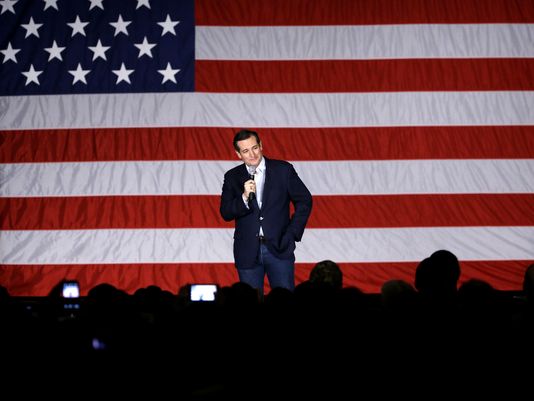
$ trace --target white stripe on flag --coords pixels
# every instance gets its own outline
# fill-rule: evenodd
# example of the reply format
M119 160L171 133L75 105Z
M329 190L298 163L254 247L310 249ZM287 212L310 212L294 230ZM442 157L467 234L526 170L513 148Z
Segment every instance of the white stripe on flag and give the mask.
M342 127L421 126L534 125L534 91L501 91L497 92L413 92L258 94L214 93L175 93L60 95L49 96L5 97L1 99L2 118L0 122L0 129L25 129L141 127L287 127ZM69 113L64 110L76 110Z
M246 27L196 26L196 58L200 60L316 60L353 59L466 58L534 57L534 24L447 24L405 25L346 26L276 26Z
M534 192L534 159L468 159L464 160L399 160L377 161L301 161L293 163L298 174L314 195L424 194L529 193ZM25 163L0 165L0 197L74 196L135 195L220 195L225 171L240 163L229 161L194 161L71 162L57 163Z
M105 264L128 263L232 263L232 229L156 229L78 230L0 231L0 264ZM300 263L312 263L335 256L336 262L386 262L419 261L438 249L449 249L462 260L515 260L534 259L534 227L463 227L441 228L428 228L348 229L307 229L302 243L297 244L296 260Z

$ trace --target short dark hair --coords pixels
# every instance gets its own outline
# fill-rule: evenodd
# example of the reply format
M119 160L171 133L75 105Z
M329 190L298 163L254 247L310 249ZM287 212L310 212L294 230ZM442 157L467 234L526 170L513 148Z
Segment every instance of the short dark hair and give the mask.
M331 260L324 260L315 264L310 273L309 277L309 281L312 283L329 285L336 289L341 289L343 285L343 274L338 264Z
M239 141L245 140L251 137L255 137L259 145L261 141L257 132L250 130L244 129L242 129L236 133L234 137L233 142L234 149L238 152L240 151L239 147L237 143Z

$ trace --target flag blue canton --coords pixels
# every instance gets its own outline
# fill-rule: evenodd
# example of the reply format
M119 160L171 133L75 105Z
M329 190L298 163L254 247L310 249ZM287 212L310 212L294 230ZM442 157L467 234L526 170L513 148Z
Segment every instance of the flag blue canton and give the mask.
M194 0L0 0L0 19L0 96L50 94L150 92L189 92L194 90Z

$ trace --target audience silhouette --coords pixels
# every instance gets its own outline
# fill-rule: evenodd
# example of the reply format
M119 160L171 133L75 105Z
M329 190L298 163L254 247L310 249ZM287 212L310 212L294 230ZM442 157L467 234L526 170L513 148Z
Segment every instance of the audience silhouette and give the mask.
M141 288L131 295L105 282L87 290L87 295L79 298L79 310L72 316L61 295L63 280L51 290L46 300L31 303L11 297L7 289L0 286L0 316L3 322L1 342L6 364L21 359L30 364L46 360L74 361L85 368L67 372L62 376L86 386L100 375L94 390L109 384L117 389L134 384L148 391L171 391L180 399L218 399L222 397L242 398L258 394L271 398L281 391L299 396L325 393L331 396L357 392L378 382L401 383L415 379L456 390L466 383L462 379L476 369L491 378L506 376L506 367L531 358L530 342L534 333L534 263L525 269L522 297L499 291L484 281L471 279L460 284L461 268L457 257L449 250L438 250L418 264L414 277L415 287L403 280L390 280L383 283L380 294L366 294L354 287L343 288L343 272L333 260L320 261L310 270L309 280L300 283L293 292L283 288L273 288L262 300L251 286L240 282L219 289L214 302L191 302L188 298L189 284L181 287L176 295L155 286ZM450 378L436 374L444 366L455 366L458 381L451 383ZM127 381L115 379L117 371L129 377ZM415 367L408 370L402 366L411 358ZM252 354L259 344L264 344L262 354ZM53 386L59 382L42 373ZM296 371L305 379L295 380Z

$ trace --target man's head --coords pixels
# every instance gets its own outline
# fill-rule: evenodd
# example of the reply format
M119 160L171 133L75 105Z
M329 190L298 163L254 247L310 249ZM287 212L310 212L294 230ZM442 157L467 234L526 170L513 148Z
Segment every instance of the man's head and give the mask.
M341 289L343 286L343 274L338 264L331 260L324 260L317 263L312 269L309 276L309 281L312 283L319 284L328 285L335 289Z
M233 145L237 155L247 166L252 166L257 167L260 163L263 157L262 150L262 144L258 134L254 131L244 129L239 131L234 135Z

